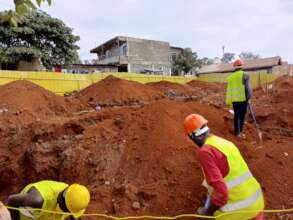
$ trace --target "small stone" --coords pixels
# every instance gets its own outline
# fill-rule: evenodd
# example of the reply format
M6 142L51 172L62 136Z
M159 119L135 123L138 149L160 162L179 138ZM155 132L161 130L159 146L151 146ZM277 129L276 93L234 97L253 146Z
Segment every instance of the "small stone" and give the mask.
M105 185L110 185L110 181L105 181Z
M77 135L74 137L78 140L82 139L83 137L83 135L81 134Z
M135 211L136 210L140 209L140 203L136 201L137 202L133 202L132 207Z
M284 152L285 157L288 157L290 155L286 152Z

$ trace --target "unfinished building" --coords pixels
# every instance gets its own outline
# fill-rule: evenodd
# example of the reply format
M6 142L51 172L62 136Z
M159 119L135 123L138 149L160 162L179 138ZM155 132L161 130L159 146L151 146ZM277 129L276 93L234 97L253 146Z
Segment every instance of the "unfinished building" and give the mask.
M93 49L89 52L97 54L97 64L110 65L116 65L118 68L118 72L125 72L148 73L152 73L166 75L171 75L171 64L178 54L182 52L183 49L178 47L172 47L168 42L135 38L122 36L118 36Z

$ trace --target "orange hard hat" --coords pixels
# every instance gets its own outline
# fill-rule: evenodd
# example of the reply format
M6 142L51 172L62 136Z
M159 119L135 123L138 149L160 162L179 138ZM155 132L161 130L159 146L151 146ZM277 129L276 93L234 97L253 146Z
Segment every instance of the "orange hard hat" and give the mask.
M242 67L244 63L243 62L241 59L238 59L234 61L233 66L234 67Z
M183 123L186 135L190 135L191 134L198 129L202 128L202 126L206 125L208 122L204 117L198 114L190 114L185 118L184 123Z

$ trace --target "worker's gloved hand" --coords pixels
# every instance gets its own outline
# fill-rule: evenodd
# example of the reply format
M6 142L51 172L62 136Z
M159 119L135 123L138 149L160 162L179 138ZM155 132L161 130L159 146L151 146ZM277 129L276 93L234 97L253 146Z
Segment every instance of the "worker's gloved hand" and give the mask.
M197 209L197 213L200 215L208 215L208 209L204 207L201 207Z
M3 204L4 203L0 202L0 220L11 220L11 218L10 213L7 209Z

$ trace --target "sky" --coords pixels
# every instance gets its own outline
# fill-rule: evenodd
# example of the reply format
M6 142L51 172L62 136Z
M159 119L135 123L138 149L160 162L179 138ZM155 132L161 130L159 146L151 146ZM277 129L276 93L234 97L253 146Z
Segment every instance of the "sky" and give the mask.
M264 57L279 56L293 64L293 0L168 0L55 0L51 8L46 4L41 5L41 10L45 11L53 17L63 20L65 24L72 28L75 35L79 35L81 39L78 43L80 47L79 53L82 60L95 58L95 54L90 54L90 50L110 39L118 35L165 41L170 42L171 45L185 48L189 47L201 57L222 57L222 47L225 46L225 51L237 54L243 51L249 51ZM13 8L12 0L0 0L0 11Z

